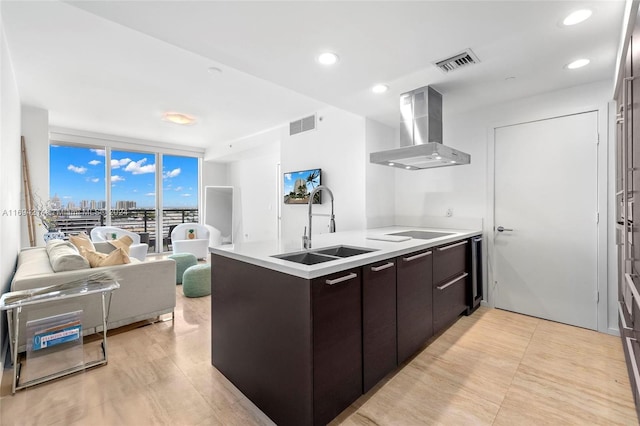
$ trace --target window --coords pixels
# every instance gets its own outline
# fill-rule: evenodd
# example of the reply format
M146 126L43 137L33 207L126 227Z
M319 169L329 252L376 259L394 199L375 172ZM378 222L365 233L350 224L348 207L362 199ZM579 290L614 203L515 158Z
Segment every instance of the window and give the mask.
M52 202L52 206L60 211L58 224L60 231L67 232L89 231L94 227L104 223L106 214L105 173L105 148L50 145L50 192L49 197ZM48 194L34 194L35 201L45 202Z
M50 146L50 192L49 197L60 211L60 230L66 233L84 231L88 233L96 226L110 225L133 231L141 235L141 240L148 243L150 252L161 252L170 250L170 230L179 223L199 221L199 157L170 155L158 152L121 150L104 147L56 144ZM47 194L37 194L44 202ZM159 177L159 165L162 164L162 173Z
M191 157L163 155L162 160L163 167L162 180L162 207L163 227L167 237L167 251L169 247L171 230L177 225L181 223L192 222L198 222L199 218L198 211L198 159Z

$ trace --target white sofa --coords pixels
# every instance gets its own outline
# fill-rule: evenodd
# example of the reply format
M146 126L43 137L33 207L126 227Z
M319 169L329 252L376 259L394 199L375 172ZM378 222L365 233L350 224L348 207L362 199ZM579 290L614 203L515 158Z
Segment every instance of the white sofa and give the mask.
M178 225L172 230L171 234L172 250L174 254L183 253L190 253L195 255L199 259L206 259L208 255L208 252L210 233L206 226L195 223L185 223ZM195 237L190 239L188 236L190 230L193 230Z
M176 305L175 283L176 263L171 259L161 259L142 262L132 257L130 264L54 272L46 247L22 249L18 256L17 268L11 284L11 291L24 290L64 283L102 271L109 270L117 275L120 288L113 292L107 328L112 329L161 315L173 312ZM102 310L100 296L96 295L59 302L52 302L45 305L25 306L20 316L19 351L25 351L25 323L31 320L59 314L61 309L74 310L83 309L82 327L84 336L102 330ZM108 253L115 249L108 242L95 242L96 251Z
M90 234L92 242L101 242L119 238L126 235L132 238L133 242L129 248L129 256L137 259L141 261L145 261L149 246L145 243L141 243L140 236L139 234L119 228L110 226L99 226L92 229Z

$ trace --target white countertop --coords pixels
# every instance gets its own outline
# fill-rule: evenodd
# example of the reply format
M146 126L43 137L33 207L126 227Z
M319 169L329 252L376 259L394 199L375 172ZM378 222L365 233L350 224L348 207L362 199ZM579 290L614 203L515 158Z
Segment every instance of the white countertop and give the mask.
M447 229L408 227L394 226L364 230L339 232L313 235L311 252L324 247L332 247L338 245L367 248L377 250L365 254L329 261L313 265L304 265L271 256L306 251L301 248L301 241L294 243L286 243L274 241L241 243L208 248L212 254L219 255L303 278L310 279L338 272L436 246L482 234L481 229ZM378 236L412 230L452 233L452 234L430 240L414 239L398 242L392 242L368 239L367 236Z

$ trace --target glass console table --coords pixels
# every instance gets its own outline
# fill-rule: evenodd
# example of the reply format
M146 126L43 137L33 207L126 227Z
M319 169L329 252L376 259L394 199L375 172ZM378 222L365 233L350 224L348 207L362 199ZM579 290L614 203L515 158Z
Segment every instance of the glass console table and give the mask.
M107 364L107 321L111 304L112 292L120 287L119 283L113 280L95 282L91 281L77 282L5 293L0 298L0 311L8 311L8 327L13 327L12 346L13 377L12 386L12 395L18 390L39 384L93 367ZM19 333L20 314L24 306L35 305L86 296L100 293L102 305L102 358L79 365L20 384L19 379L21 363L18 363ZM108 303L106 299L107 293L109 296Z

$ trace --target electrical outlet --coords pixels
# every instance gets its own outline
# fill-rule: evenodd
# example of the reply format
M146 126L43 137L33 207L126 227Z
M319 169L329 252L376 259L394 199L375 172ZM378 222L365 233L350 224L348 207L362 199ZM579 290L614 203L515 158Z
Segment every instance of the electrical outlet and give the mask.
M446 216L448 217L452 217L453 215L453 210L452 208L448 208L446 212Z

